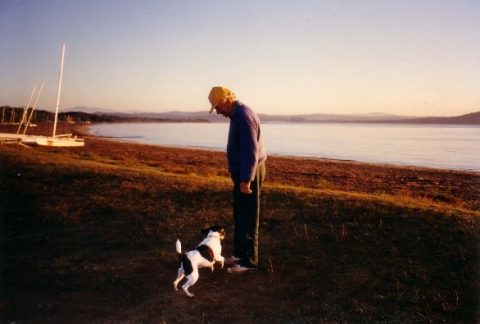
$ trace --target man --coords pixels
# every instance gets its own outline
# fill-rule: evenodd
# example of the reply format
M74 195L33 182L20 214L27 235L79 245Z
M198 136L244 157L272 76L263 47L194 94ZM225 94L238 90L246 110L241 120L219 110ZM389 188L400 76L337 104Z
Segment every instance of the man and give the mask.
M234 253L232 257L225 259L226 264L235 264L227 270L228 273L239 274L256 271L258 264L258 240L260 208L260 195L261 187L265 177L265 166L266 154L262 137L260 120L254 111L236 99L235 94L225 87L213 87L208 97L211 104L210 114L215 110L217 114L230 118L230 123L227 147L228 168L234 185L233 190L234 243Z

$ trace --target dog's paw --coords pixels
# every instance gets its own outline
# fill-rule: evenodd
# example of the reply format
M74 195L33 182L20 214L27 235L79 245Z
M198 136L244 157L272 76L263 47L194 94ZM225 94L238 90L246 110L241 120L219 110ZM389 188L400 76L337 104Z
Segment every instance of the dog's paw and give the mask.
M183 288L184 291L188 297L194 297L194 294L190 293L186 288Z

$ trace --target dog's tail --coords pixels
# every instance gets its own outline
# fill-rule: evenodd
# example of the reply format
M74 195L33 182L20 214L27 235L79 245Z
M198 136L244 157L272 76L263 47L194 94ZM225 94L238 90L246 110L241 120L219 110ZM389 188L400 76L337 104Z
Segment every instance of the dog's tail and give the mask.
M182 254L181 244L180 240L177 239L176 244L176 251L178 254L180 258Z

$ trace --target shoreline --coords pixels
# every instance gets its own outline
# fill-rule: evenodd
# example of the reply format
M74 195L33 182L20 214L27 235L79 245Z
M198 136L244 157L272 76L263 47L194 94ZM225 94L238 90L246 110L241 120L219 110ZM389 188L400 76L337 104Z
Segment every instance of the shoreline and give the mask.
M475 209L480 210L480 172L473 171L442 169L413 166L404 166L322 158L275 155L269 155L267 159L267 181L288 185L337 190L356 191L371 194L384 194L415 196L423 196L434 201L454 203L458 200L465 201ZM120 142L125 149L127 156L136 156L138 160L155 165L160 165L166 160L173 165L192 165L198 168L219 170L219 174L227 177L225 152L206 149L166 146L131 142L91 135L88 131L89 125L79 125L74 129L79 135L88 137L90 141L104 141L109 143L111 155L116 144ZM165 156L177 156L177 159L160 158L155 152L159 152ZM193 167L189 172L196 172Z
M89 132L89 127L95 125L102 124L104 123L99 123L83 124L59 122L57 125L56 134L66 134L71 133L85 138L109 141L119 143L133 145L142 145L156 147L162 147L174 149L180 149L217 152L224 153L224 150L215 150L207 148L194 147L172 146L157 144L141 143L133 141L129 141L123 137L107 137L94 135ZM307 156L281 155L279 154L270 154L267 156L281 158L307 160L318 160L328 162L351 163L362 164L386 167L414 169L419 170L423 169L428 170L433 170L449 172L458 172L469 173L480 176L480 171L457 169L452 169L429 167L424 166L391 164L386 163L366 162L354 160L346 160L330 158ZM27 135L35 135L50 136L53 131L53 125L49 123L47 124L41 124L34 128L30 128ZM11 131L18 129L18 125L13 126L11 125L0 125L0 133L17 133Z
M412 166L402 166L318 158L269 155L267 162L267 182L290 186L372 194L385 194L397 196L423 197L433 201L463 206L480 211L480 172L429 168ZM185 174L211 174L223 177L229 177L226 166L225 151L215 151L206 149L175 147L129 142L95 136L88 133L89 124L85 125L58 123L57 133L73 133L85 137L85 147L65 149L66 154L82 156L94 155L110 161L125 161L132 165L142 165ZM49 134L49 125L37 128L37 135ZM51 148L38 147L36 148L50 150Z
M413 166L403 166L321 158L273 155L269 155L267 159L267 181L286 185L366 193L371 194L385 194L424 197L439 202L456 203L466 202L474 209L480 210L480 172L460 170L441 169ZM229 177L226 167L226 159L225 152L205 149L182 147L174 147L151 144L137 143L108 138L99 137L88 133L88 125L81 125L74 130L79 134L89 138L86 147L90 145L92 150L101 155L115 159L134 159L140 163L169 168L184 168L186 173L197 173L198 169L209 170L222 176ZM122 145L122 151L118 150L118 145Z
M428 166L420 166L412 164L406 164L398 163L398 164L382 162L372 162L353 160L311 156L293 155L286 155L269 153L268 156L281 157L295 159L308 159L328 161L334 161L350 163L355 163L368 164L389 167L409 168L445 171L464 172L469 173L480 174L480 170L447 168ZM211 148L205 147L174 146L150 143L143 143L135 141L131 141L125 137L111 137L92 135L89 131L89 126L94 125L103 124L101 123L95 123L91 124L84 124L75 126L73 132L78 135L86 137L109 140L123 143L143 145L158 146L172 148L176 148L198 150L204 151L225 152L225 150L216 150Z

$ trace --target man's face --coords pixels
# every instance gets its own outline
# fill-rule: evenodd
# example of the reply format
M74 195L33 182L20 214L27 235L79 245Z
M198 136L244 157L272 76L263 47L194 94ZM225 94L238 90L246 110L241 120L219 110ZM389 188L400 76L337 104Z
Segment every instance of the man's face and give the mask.
M217 114L220 114L224 116L225 117L229 117L231 113L232 107L231 103L230 103L226 101L223 101L221 102L215 106L215 110Z

